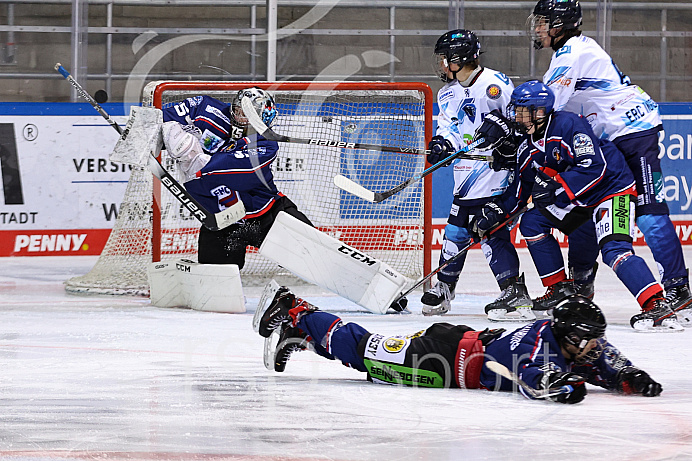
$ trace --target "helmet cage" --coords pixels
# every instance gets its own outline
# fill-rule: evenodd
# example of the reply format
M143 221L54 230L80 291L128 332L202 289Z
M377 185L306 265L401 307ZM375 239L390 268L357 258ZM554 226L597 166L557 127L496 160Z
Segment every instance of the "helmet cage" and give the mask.
M582 21L582 14L581 7L578 0L539 0L534 9L532 14L527 18L526 25L526 31L533 43L536 49L541 49L543 46L535 29L545 27L545 31L549 34L549 29L559 29L563 32L580 28ZM555 39L555 36L551 36L551 47Z
M248 126L249 121L242 108L241 100L246 97L250 98L253 107L264 123L269 127L273 122L277 114L274 101L271 95L264 90L256 87L243 89L238 91L232 103L231 116L234 124L243 128Z

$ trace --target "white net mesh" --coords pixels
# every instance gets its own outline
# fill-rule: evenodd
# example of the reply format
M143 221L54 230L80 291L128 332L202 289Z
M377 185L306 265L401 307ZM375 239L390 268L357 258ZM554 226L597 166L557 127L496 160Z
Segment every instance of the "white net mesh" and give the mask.
M392 188L425 168L425 156L323 147L292 143L280 143L279 155L273 166L275 183L319 229L372 256L384 261L401 273L414 278L422 276L424 254L423 235L425 199L423 181L418 182L380 204L369 203L338 189L332 182L335 174L343 174L374 192ZM309 138L421 149L425 148L426 125L431 117L425 113L426 92L415 89L388 89L387 84L351 83L347 89L322 89L313 84L301 89L298 83L274 84L268 88L276 102L278 115L272 127L275 132L292 137ZM154 255L160 250L161 260L180 258L195 260L199 223L166 191L151 194L156 185L149 170L133 169L118 218L103 252L92 271L85 275L68 280L67 291L118 294L148 294L146 270ZM230 103L237 90L255 83L203 82L154 82L146 86L143 105L168 106L187 97L204 94ZM258 285L283 272L276 264L258 255L255 249L249 247L246 264L241 273L244 285ZM157 196L161 211L159 238L152 239L152 223L159 223L152 213L152 196ZM178 177L175 161L164 157L161 162L167 170Z

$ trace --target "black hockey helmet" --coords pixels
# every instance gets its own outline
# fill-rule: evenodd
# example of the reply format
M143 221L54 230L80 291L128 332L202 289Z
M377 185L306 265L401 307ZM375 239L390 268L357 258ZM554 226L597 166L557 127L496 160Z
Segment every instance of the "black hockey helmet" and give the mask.
M478 59L481 53L481 46L476 34L471 31L463 29L458 29L447 32L438 38L434 50L436 70L440 79L445 82L451 81L443 67L439 65L441 58L445 60L445 64L454 63L462 67L467 63Z
M578 0L539 0L534 8L533 12L527 19L527 33L531 38L536 49L541 49L543 46L537 35L537 28L543 23L547 29L561 29L562 32L578 29L582 23L582 12L580 4Z
M580 295L570 295L563 300L553 309L551 327L553 334L561 345L568 344L578 348L581 353L591 340L604 340L607 323L602 311L589 299ZM602 346L592 349L583 361L592 361L598 358L602 351Z

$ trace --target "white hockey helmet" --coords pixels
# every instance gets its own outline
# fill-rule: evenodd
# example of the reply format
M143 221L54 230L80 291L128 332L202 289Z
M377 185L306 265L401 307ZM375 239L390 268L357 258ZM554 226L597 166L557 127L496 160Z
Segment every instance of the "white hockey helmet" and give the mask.
M248 126L248 119L245 115L242 108L241 101L244 98L249 98L258 115L267 126L271 126L277 114L274 99L267 91L256 87L243 89L238 91L232 103L232 107L231 114L233 121L236 125L244 128Z

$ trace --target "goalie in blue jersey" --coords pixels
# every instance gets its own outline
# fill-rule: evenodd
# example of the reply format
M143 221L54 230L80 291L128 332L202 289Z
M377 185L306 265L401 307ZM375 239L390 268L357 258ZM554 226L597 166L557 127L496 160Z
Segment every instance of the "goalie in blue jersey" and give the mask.
M190 98L164 110L163 139L169 154L179 161L179 168L185 177L184 187L207 209L222 211L241 200L246 210L245 218L223 230L213 231L201 226L198 242L198 261L203 264L237 264L241 270L245 263L246 246L259 248L279 212L283 211L312 226L310 221L287 196L281 193L275 185L271 167L278 154L279 147L276 141L266 139L253 131L241 105L241 100L246 97L267 126L271 125L277 114L274 100L269 93L259 88L248 88L239 91L230 105L207 96L199 96Z
M606 321L602 312L591 300L580 295L571 295L553 309L553 319L538 320L503 336L504 329L476 331L468 326L437 322L425 330L408 335L383 335L369 332L357 323L346 323L335 315L321 311L315 306L297 297L285 287L280 287L271 301L259 307L255 317L259 334L266 338L278 333L279 343L269 359L273 361L275 371L283 372L292 353L308 349L329 360L340 360L344 365L366 373L371 382L426 387L513 391L521 379L520 391L528 398L548 398L561 403L579 403L587 394L586 383L627 394L638 394L649 397L659 396L663 387L642 370L638 368L605 338ZM497 362L516 374L515 382L491 371L485 364L490 361Z

